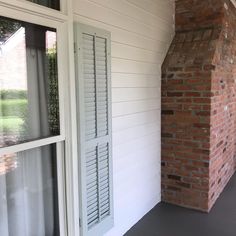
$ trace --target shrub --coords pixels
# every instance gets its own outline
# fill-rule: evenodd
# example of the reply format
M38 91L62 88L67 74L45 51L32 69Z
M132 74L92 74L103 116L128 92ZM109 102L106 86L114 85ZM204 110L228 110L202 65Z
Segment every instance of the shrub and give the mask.
M27 91L25 90L0 90L0 96L1 100L14 99L27 99Z

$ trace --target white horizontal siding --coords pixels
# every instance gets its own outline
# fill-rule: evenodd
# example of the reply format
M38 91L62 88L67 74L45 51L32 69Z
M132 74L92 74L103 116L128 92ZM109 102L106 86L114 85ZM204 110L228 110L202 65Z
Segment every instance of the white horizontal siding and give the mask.
M174 22L173 18L174 10L173 0L74 0L74 19L79 22L110 31L112 36L111 40L112 91L113 142L114 189L115 227L106 235L113 236L121 236L141 218L146 213L156 204L160 201L160 93L161 65L174 34Z
M131 60L114 58L113 56L112 61L112 72L115 73L130 73L152 75L158 75L160 70L158 65L153 63L144 62L140 62Z
M126 143L127 142L131 142L135 139L137 139L144 136L152 135L152 134L160 131L159 123L158 125L157 122L153 122L155 123L146 124L133 127L129 128L125 130L122 130L118 132L113 132L113 144L114 146ZM159 145L158 143L157 146ZM146 158L148 158L147 156Z
M172 23L173 17L173 8L172 1L164 0L127 0L127 1L144 10L148 12L153 15L158 16L162 19L170 23Z
M124 44L117 42L112 42L112 52L113 58L129 59L134 61L145 62L153 64L160 64L162 61L164 57L164 53L155 52L148 50Z
M155 78L158 76L154 75L139 74L117 73L113 73L112 76L112 87L115 88L155 88L159 89L160 87L160 81Z
M164 53L166 52L171 41L171 38L166 38L166 42L158 40L151 39L141 35L135 33L131 31L120 28L104 22L98 21L89 17L84 16L76 14L75 13L74 17L76 21L87 24L92 25L95 27L102 28L107 30L111 32L112 36L112 42L118 42L124 44L142 49L145 49L154 52Z
M113 102L122 102L126 101L143 100L156 98L158 101L158 89L156 88L113 88L112 95Z
M149 150L151 146L159 142L160 140L160 135L159 131L156 131L156 132L142 136L132 140L129 142L116 145L113 146L113 154L114 162L116 162L120 159L127 159L127 156L131 154L135 153L143 149L148 146ZM118 173L120 170L121 172L124 170L120 169L117 169Z
M159 120L159 112L158 110L155 110L146 112L138 113L137 113L125 116L121 116L119 117L113 118L113 132L124 130L126 130L126 129L140 125L148 124L158 122Z
M153 110L159 110L160 108L160 100L158 103L157 99L153 98L155 99L144 100L134 101L130 101L113 103L112 108L113 117L121 116L131 114L148 111Z

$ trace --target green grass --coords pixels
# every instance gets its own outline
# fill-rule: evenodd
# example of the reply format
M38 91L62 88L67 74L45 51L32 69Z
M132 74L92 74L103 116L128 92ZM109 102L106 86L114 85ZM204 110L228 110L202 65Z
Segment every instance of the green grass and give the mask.
M6 117L11 116L22 117L26 113L27 105L27 100L25 99L8 99L6 100L0 100L0 113L1 117Z
M5 132L9 133L16 134L20 132L22 130L24 121L22 118L16 117L0 117L0 130L4 131L5 134Z
M5 99L7 100L2 99L1 101L0 99L0 132L11 134L18 134L22 131L26 112L27 106L27 100L25 99Z
M17 105L26 104L27 102L27 100L25 99L8 99L4 100L0 100L0 104L1 106L4 105L8 105L10 106L15 105L13 106Z
M27 91L25 90L16 90L12 89L10 90L0 90L0 96L1 100L14 99L27 99Z

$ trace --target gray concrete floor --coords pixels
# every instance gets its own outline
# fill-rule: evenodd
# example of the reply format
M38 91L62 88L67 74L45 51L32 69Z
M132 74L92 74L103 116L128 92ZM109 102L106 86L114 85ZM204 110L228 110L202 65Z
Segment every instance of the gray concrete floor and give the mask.
M196 211L187 209L164 203L160 203L154 208L146 215L134 226L124 235L127 236L236 236L236 173L226 187L224 191L209 214L203 213Z

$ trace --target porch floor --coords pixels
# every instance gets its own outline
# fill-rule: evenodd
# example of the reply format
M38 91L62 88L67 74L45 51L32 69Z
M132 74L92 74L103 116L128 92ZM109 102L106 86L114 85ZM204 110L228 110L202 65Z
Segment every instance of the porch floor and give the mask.
M236 173L226 187L224 191L209 214L203 213L196 211L187 209L164 203L161 203L156 206L125 234L125 236L236 236Z

